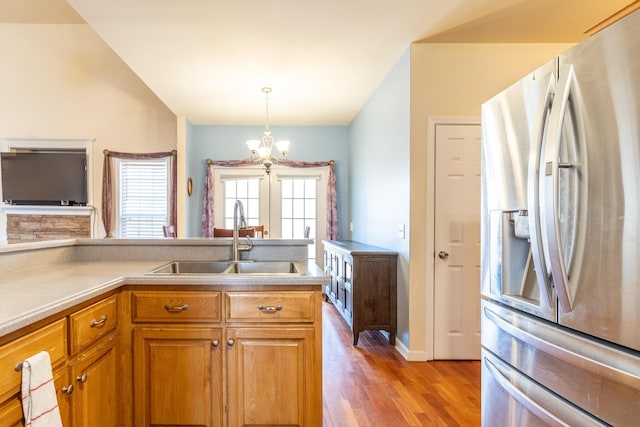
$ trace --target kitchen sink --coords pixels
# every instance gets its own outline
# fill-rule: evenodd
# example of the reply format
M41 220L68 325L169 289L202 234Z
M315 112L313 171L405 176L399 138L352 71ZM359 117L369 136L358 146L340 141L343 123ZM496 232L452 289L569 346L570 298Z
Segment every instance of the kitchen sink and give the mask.
M235 274L242 275L246 274L255 275L303 275L307 273L304 262L288 261L172 261L146 273L148 275L202 275Z
M240 261L236 262L231 262L229 270L224 273L247 274L305 274L306 270L302 263L285 261L259 261L251 262Z
M229 266L229 262L225 261L174 261L163 265L149 272L151 274L219 274L224 272Z

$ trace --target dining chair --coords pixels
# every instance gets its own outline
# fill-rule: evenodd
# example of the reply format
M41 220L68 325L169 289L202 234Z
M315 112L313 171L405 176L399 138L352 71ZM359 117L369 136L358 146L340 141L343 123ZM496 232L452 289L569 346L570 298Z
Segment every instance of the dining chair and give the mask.
M233 237L233 229L215 228L214 226L213 231L213 237ZM239 229L239 237L255 237L255 228L247 228L245 229Z

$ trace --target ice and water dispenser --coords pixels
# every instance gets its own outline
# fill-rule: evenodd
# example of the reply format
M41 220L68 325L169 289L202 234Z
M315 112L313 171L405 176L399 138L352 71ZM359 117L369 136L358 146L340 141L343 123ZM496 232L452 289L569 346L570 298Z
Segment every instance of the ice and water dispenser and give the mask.
M536 277L529 238L529 223L527 210L496 210L490 212L490 257L491 279L491 297L512 302L540 307L540 292Z

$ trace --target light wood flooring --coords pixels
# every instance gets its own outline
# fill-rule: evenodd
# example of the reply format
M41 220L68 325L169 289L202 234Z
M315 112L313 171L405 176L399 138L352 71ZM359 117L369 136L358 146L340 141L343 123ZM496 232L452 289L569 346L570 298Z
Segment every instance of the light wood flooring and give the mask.
M390 427L415 426L480 426L480 361L448 361L408 362L392 347L379 331L367 331L360 334L358 346L353 347L351 332L344 320L330 303L324 302L323 310L323 427L377 426Z

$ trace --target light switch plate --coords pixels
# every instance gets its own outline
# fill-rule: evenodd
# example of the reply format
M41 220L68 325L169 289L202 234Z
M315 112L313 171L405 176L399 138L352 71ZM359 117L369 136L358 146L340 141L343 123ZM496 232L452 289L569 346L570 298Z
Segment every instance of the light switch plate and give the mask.
M399 224L397 230L397 234L398 238L403 239L405 238L405 225L403 224Z

